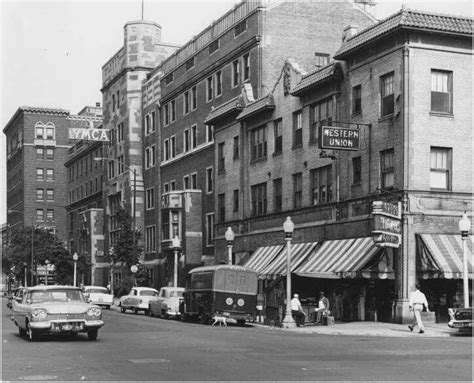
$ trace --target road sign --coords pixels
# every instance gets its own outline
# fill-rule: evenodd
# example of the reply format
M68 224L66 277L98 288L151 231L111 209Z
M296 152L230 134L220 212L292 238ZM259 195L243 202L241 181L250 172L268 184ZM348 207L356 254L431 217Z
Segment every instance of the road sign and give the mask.
M321 149L346 150L354 150L356 151L360 149L360 134L359 129L349 128L345 128L334 126L321 126Z

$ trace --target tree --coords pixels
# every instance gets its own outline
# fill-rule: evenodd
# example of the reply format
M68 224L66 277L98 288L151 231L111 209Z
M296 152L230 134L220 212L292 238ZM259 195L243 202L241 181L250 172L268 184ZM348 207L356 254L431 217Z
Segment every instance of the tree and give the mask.
M134 240L133 239L132 220L128 211L122 208L117 211L116 217L119 230L117 239L114 243L113 247L112 260L114 262L120 262L130 270L130 266L138 264L138 256L142 250L138 245L138 243L141 237L141 233L139 230L135 230L135 246L136 250L134 254L133 249Z

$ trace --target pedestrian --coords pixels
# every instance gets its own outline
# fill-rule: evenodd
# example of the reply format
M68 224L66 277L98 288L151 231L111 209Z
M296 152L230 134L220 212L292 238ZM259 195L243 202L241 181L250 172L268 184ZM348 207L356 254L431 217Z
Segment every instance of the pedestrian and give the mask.
M335 314L335 320L342 320L343 318L343 299L342 295L340 291L338 291L336 292L335 303L335 310L334 308Z
M298 294L294 294L292 299L291 302L291 309L292 315L295 319L297 327L300 327L300 325L304 325L305 317L301 304L299 300L299 296Z
M429 309L427 300L425 295L420 291L420 287L417 282L413 289L412 287L412 292L409 299L409 309L414 312L414 316L413 323L407 327L412 331L417 324L420 332L418 333L424 333L424 326L421 317L421 313L425 307L427 312L430 312Z
M317 316L316 319L316 324L321 322L321 321L323 314L325 314L329 312L329 308L330 306L329 301L325 296L324 290L320 292L320 297L318 303L318 307L315 311Z

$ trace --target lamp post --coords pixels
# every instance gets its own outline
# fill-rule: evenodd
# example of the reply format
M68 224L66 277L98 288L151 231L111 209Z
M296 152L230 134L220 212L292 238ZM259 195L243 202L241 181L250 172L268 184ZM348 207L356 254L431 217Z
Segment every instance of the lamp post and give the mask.
M464 212L462 217L459 222L459 229L461 233L463 248L463 289L464 303L464 307L469 308L469 291L468 270L468 261L467 246L466 242L468 238L468 233L471 227L471 223L467 216L466 212Z
M105 157L94 157L94 161L99 161L103 160L110 161L114 161L120 164L133 173L133 223L132 242L133 240L132 247L132 253L134 261L135 261L136 257L136 170L127 165L123 162L113 158Z
M228 264L231 265L232 265L232 251L233 243L235 236L235 235L231 227L228 227L228 228L225 233L225 238L227 242L228 250Z
M76 251L73 255L74 266L73 281L73 286L76 287L77 285L77 267L78 255Z
M172 244L174 252L174 275L173 279L174 283L174 287L178 287L178 253L180 249L181 245L181 242L177 235L172 239Z
M136 279L135 275L138 270L138 267L135 265L133 265L130 267L131 273L132 271L133 286L136 286Z
M48 283L48 266L50 262L48 261L50 260L45 260L45 265L46 269L45 272L46 272L45 279L45 284L47 287Z
M292 317L291 308L291 243L292 235L294 228L294 224L289 216L283 224L283 229L285 233L285 239L287 243L287 277L286 308L286 312L285 317L283 321L283 326L286 328L292 328L296 327L296 323Z

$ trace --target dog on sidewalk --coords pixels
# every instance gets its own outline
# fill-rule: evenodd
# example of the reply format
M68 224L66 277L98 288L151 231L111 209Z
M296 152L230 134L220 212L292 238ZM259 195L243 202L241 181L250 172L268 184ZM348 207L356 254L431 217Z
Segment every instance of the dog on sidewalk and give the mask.
M217 314L216 314L212 317L213 321L212 326L219 324L219 326L223 326L227 327L227 318L224 316Z

